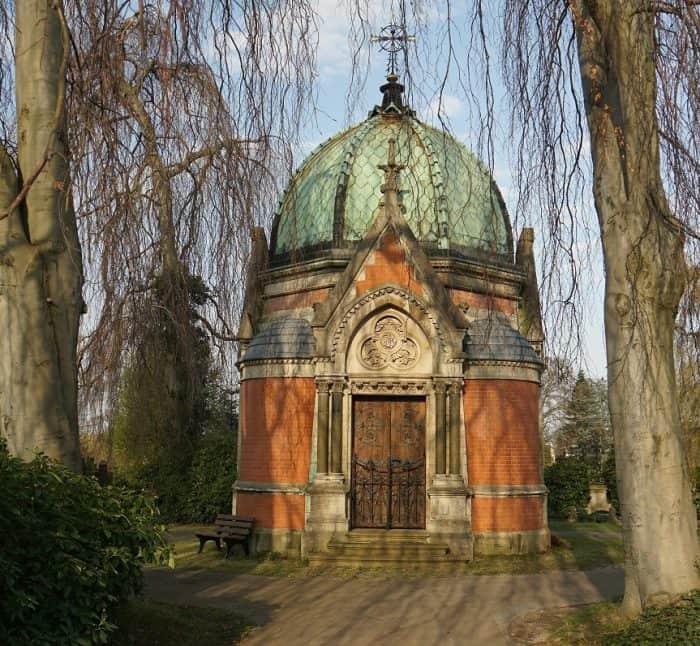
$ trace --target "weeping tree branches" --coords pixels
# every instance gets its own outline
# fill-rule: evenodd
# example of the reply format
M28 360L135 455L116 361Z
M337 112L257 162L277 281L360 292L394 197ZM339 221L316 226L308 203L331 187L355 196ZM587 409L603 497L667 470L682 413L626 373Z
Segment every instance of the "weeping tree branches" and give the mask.
M115 380L144 333L154 280L162 282L160 294L177 338L175 353L185 370L178 391L191 402L186 374L195 375L187 277L202 276L211 297L198 314L199 325L221 349L221 360L234 358L230 343L240 303L240 274L247 252L251 227L266 222L290 164L292 146L312 99L311 88L314 71L314 17L308 3L230 3L224 0L201 3L139 3L137 12L122 3L76 2L69 17L77 53L70 71L69 111L82 127L72 133L72 151L76 160L75 189L80 196L81 233L86 251L90 299L98 305L87 320L81 354L86 399L102 402L105 394L115 395ZM94 379L96 372L114 379Z
M248 2L171 0L167 2L74 0L62 2L36 0L0 4L0 156L2 171L0 208L3 263L18 275L1 282L19 287L1 303L7 329L18 330L0 384L4 433L22 438L16 451L47 446L28 428L54 428L57 445L69 445L52 453L77 464L76 350L79 315L83 308L81 243L85 262L87 314L83 319L79 361L84 407L103 412L116 397L119 376L153 335L153 320L167 327L163 372L170 374L171 394L186 418L198 389L197 349L202 335L219 348L219 361L230 364L235 354L231 345L242 289L240 278L252 226L266 223L282 182L289 173L291 148L313 104L312 84L315 72L315 18L309 2ZM28 389L42 405L22 407L30 421L18 426L17 410L8 401L24 402L15 391L29 369L41 372L42 388ZM45 357L31 349L33 327L42 324L66 338ZM192 311L192 283L202 277L204 298ZM18 285L35 275L36 303ZM16 260L24 247L35 254L22 269Z

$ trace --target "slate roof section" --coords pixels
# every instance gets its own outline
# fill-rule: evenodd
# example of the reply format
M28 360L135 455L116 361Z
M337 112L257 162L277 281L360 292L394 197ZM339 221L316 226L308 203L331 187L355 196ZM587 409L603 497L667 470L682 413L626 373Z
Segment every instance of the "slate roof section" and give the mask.
M468 361L497 361L527 363L542 365L542 361L531 345L519 332L508 325L494 318L485 318L472 321L465 337L465 352Z
M312 358L315 354L316 346L315 339L310 325L307 320L296 318L284 318L270 321L252 338L242 361L249 361L267 359L300 358Z

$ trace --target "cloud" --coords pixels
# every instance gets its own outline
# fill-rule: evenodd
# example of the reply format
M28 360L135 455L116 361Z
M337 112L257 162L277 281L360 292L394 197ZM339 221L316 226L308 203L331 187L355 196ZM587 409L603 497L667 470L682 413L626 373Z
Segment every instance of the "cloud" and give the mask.
M453 120L462 115L464 108L464 101L455 95L448 93L442 93L431 100L426 107L426 117L432 122L449 121Z

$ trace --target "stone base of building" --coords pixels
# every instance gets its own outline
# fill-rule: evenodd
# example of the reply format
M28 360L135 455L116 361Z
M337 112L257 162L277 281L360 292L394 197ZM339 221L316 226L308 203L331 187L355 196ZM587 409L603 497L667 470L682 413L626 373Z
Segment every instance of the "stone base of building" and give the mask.
M301 550L302 536L302 530L288 529L278 529L260 528L253 530L250 541L251 554L258 554L270 552L274 552L289 558L298 558Z
M429 506L429 510L426 520L426 529L432 541L447 543L450 553L455 559L466 560L472 560L474 555L473 540L469 520L469 499L462 475L438 474L433 477L432 485L427 493Z
M502 532L474 533L474 555L479 556L528 554L543 553L549 550L551 541L549 529L545 528L539 530L515 532Z
M346 493L343 474L317 474L313 484L308 489L306 500L306 511L305 528L302 534L301 549L301 556L306 557L312 553L324 551L333 536L346 532L348 528L346 505Z

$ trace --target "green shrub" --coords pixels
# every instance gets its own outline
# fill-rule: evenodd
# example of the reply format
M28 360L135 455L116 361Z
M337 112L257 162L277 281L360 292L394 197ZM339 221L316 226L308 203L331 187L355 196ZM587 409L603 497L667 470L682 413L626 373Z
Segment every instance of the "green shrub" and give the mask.
M614 634L606 635L604 642L607 646L634 646L670 644L700 644L700 591L696 590L683 596L676 602L668 606L657 608L653 607L645 610L639 617L623 630Z
M143 496L118 487L101 487L95 478L78 475L42 456L26 464L10 455L0 440L0 632L0 643L18 646L33 644L105 644L115 627L111 620L118 605L140 589L142 582L142 565L147 562L166 562L169 552L154 503Z
M209 522L219 513L230 509L232 497L232 486L236 478L236 469L235 449L236 433L229 428L220 427L208 431L199 441L189 473L189 488L185 503L184 513L188 522Z
M590 475L588 466L581 460L571 457L557 458L555 463L546 468L544 472L545 483L549 490L548 497L548 506L549 514L555 518L562 518L567 517L572 509L577 510L587 506L590 496Z

